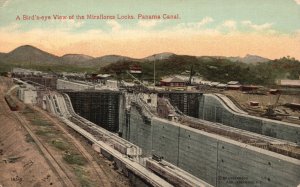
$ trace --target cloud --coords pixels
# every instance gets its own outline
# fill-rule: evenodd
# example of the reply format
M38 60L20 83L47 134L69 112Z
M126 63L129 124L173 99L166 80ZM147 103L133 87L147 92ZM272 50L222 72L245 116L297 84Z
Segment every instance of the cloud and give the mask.
M64 28L71 29L76 29L81 27L84 23L83 21L79 21L74 19L65 19L67 20L62 20L61 23L62 23ZM52 24L53 23L57 24L56 20L52 20Z
M0 7L2 8L7 7L10 1L11 0L0 0Z
M295 0L295 1L299 6L300 4L300 0Z
M181 23L177 25L172 27L166 28L167 29L160 31L163 32L169 32L167 33L171 35L178 34L176 35L180 34L183 36L181 37L186 37L186 35L192 35L196 34L203 35L219 35L220 33L220 31L218 29L214 28L205 28L201 27L196 23Z
M111 27L113 32L120 31L121 27L121 25L115 20L109 20L105 22Z
M176 24L176 29L192 29L199 30L199 29L203 30L202 26L203 27L205 25L214 21L214 19L210 17L204 17L203 19L198 22L181 23L180 22L177 26Z
M10 33L8 32L13 32L19 30L21 27L21 25L15 22L14 22L12 23L11 23L8 25L4 27L2 27L1 26L0 31L6 32Z
M197 25L199 26L202 26L212 22L214 21L214 19L210 17L204 17L200 22L199 21Z
M242 33L235 32L229 35L224 33L209 34L215 32L212 30L186 31L189 33L182 32L182 30L163 30L147 32L142 30L129 30L123 29L118 32L105 32L97 29L79 33L56 29L50 29L36 29L24 32L19 30L8 32L5 30L0 29L0 43L4 45L0 45L0 52L7 52L21 45L28 44L33 45L54 54L61 55L68 53L82 53L93 56L100 56L110 54L117 54L139 58L147 56L158 52L169 51L179 54L196 55L209 55L232 56L243 56L248 53L263 56L270 58L279 58L288 55L298 58L300 58L299 52L300 48L299 42L300 40L300 35L292 36L280 34L276 35L266 35L260 32Z
M260 25L252 23L252 22L248 20L246 21L242 21L242 23L243 25L251 28L257 31L267 30L272 28L273 24L274 23L268 23L260 24Z
M70 20L68 20L66 21L69 27L76 28L78 28L82 26L84 22L83 21L79 21L72 19Z
M210 19L202 19L200 22L186 23L174 26L168 26L160 30L152 29L146 29L143 27L136 27L132 28L122 27L116 20L107 21L106 24L109 25L112 31L93 29L75 32L71 29L67 29L62 27L44 28L37 28L29 30L22 29L22 24L11 24L5 27L0 27L0 52L7 52L21 45L28 44L33 45L54 54L61 55L68 53L82 53L93 56L98 56L110 54L117 54L139 58L160 52L169 51L180 54L197 55L243 56L248 53L255 54L272 58L277 58L288 55L293 56L300 59L299 50L300 33L296 32L293 36L286 34L279 33L275 34L267 34L271 29L270 24L263 24L259 25L255 24L250 21L237 22L233 20L228 20L220 24L213 28L202 27L200 23L208 22L210 21L201 21ZM229 29L229 33L222 31L226 28L238 28L243 24L247 29L251 27L248 32L240 32L236 30ZM76 23L76 20L63 23L73 28L78 27L82 27L82 23ZM268 29L263 32L258 32L253 29L264 29ZM159 23L146 23L152 27Z
M139 26L145 28L150 28L155 26L161 22L161 20L141 20L137 23L138 25Z
M227 29L232 29L232 30L236 29L236 21L232 20L228 20L224 21L225 22L221 25L224 27L229 28Z
M203 19L198 22L194 22L182 23L177 24L177 25L166 28L166 30L172 31L177 33L178 35L179 33L185 36L186 35L191 34L191 35L195 34L206 35L216 35L220 34L220 32L218 28L208 28L204 26L210 23L215 21L214 20L214 19L210 17L204 17ZM173 33L168 33L171 34Z

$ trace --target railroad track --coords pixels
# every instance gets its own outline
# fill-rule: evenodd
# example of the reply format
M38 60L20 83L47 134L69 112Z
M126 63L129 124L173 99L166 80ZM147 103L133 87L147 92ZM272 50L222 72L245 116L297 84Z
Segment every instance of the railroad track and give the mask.
M51 153L47 148L34 133L30 128L27 121L17 112L13 112L14 115L19 122L25 129L29 134L36 144L44 156L47 161L49 165L54 171L57 175L60 180L65 187L70 187L75 186L70 178L63 168Z
M63 168L56 160L46 147L33 132L30 128L27 121L23 118L19 112L15 111L14 112L10 110L7 104L4 99L4 93L8 90L2 87L0 91L0 115L3 115L8 118L20 124L28 133L34 141L42 153L43 155L50 167L57 176L63 186L68 187L73 187L74 185L71 180L70 178L63 169ZM2 79L4 78L0 78L0 83L2 86L5 85L7 86L7 83Z
M43 115L55 125L66 135L71 139L77 149L81 154L90 164L93 170L94 170L98 177L100 182L99 186L111 187L110 186L112 185L106 180L107 178L107 177L102 167L96 163L93 158L86 150L77 139L68 132L58 121L59 120L55 120L51 117L50 117L48 113L37 108L33 108L36 110L43 114Z

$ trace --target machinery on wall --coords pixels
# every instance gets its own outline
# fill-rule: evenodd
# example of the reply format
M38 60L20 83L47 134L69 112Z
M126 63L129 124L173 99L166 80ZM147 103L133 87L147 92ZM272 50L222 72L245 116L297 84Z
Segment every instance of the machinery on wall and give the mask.
M279 100L281 96L281 93L279 93L274 104L272 104L268 105L264 114L262 114L262 117L266 117L270 119L278 120L282 120L284 116L289 116L288 114L278 113L276 109L280 106L282 106L282 104L279 104Z

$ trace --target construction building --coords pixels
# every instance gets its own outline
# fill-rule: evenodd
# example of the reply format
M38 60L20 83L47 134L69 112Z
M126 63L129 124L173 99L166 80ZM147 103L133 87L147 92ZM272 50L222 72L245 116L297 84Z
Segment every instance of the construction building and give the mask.
M167 77L169 78L162 79L160 82L160 86L175 87L185 87L186 85L186 81L183 80L177 77Z

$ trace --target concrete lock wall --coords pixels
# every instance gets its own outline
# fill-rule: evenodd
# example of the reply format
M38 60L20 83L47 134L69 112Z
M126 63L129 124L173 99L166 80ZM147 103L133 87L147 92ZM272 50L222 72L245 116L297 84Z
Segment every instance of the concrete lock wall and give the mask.
M54 89L56 89L57 85L57 78L55 77L45 77L33 76L29 76L31 77L26 77L25 79L36 83L44 86L47 87Z
M151 122L145 121L145 118L143 118L139 111L134 107L132 107L130 112L130 116L127 115L128 118L129 116L129 120L127 120L127 124L123 123L125 126L122 127L123 131L122 133L124 138L138 146L142 147L143 149L142 154L143 152L143 156L148 156L152 155L152 137L153 139L152 132L152 127Z
M178 108L180 111L189 116L191 116L197 118L199 114L199 103L201 102L202 94L203 93L193 92L161 92L157 94L159 95L157 96L162 97L168 98L170 102L173 106Z
M154 154L158 156L162 156L165 160L183 169L197 177L215 186L293 186L297 186L300 182L300 164L299 160L280 155L272 152L241 143L216 135L208 133L166 120L154 117L152 118L150 123L146 120L136 107L132 107L129 115L130 121L127 127L123 127L123 137L133 143L139 146L143 149L144 156L150 156Z
M37 92L36 90L32 90L29 88L19 88L18 91L18 98L22 101L27 104L36 104L37 102Z
M110 131L114 132L118 132L119 124L119 100L120 96L119 92L105 91L83 91L77 92L71 91L73 92L66 92L69 96L71 100L74 109L77 114L102 127Z
M56 85L58 90L66 90L81 91L89 89L93 89L94 87L95 86L88 85L84 83L73 82L66 80L61 79L57 79L57 85Z
M293 124L280 121L273 120L252 116L245 114L236 113L230 109L219 99L215 96L210 94L204 94L199 102L199 118L209 121L221 123L225 125L231 126L237 128L242 129L260 134L277 138L290 141L296 143L300 146L300 126Z

